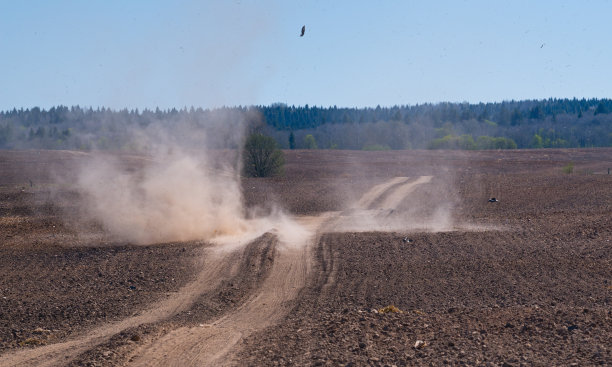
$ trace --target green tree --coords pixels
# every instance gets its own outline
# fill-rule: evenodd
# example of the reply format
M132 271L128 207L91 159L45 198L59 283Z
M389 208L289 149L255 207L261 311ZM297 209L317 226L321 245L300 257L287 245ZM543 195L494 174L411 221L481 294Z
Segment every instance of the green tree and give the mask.
M266 177L280 175L283 173L284 161L284 156L281 150L279 150L276 141L271 137L266 136L260 133L254 133L249 136L245 143L243 154L243 171L246 176L255 177Z
M472 136L468 134L464 134L460 136L451 135L447 135L441 138L438 138L431 141L428 146L428 149L450 149L455 150L459 149L464 150L472 150L477 149L477 145Z
M296 146L295 141L295 136L293 132L294 131L291 131L289 137L289 147L291 150L295 149Z
M599 103L594 113L594 115L603 114L607 114L608 112L607 108L606 107L603 102L599 102Z
M4 146L5 144L11 140L12 136L12 126L8 124L6 124L3 126L0 125L0 147Z
M543 146L544 146L542 137L538 134L534 134L531 144L531 147L534 148L543 148Z
M523 119L523 116L521 112L518 108L515 108L512 113L511 116L511 125L517 125L521 123Z
M33 135L34 138L43 139L44 139L46 135L47 135L46 130L43 126L39 126Z
M380 144L370 144L372 145L367 145L362 148L362 150L367 151L384 151L391 150L391 148L389 146Z
M457 145L459 149L468 150L475 150L477 147L475 142L472 136L468 134L463 134L458 138Z
M515 141L509 138L501 137L479 136L476 141L477 149L517 149L517 145Z
M393 114L392 119L394 121L400 121L402 120L402 116L401 112L398 107Z
M315 139L313 135L311 134L305 135L304 142L306 149L318 149L318 147Z
M542 110L539 105L537 105L530 109L529 114L529 118L532 119L542 119L544 118L544 114Z

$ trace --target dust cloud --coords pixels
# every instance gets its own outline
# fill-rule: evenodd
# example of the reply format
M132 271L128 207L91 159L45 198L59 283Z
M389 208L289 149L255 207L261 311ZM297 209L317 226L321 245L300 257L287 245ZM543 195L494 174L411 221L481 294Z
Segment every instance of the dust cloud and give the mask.
M406 177L394 177L373 186L350 204L346 209L336 214L335 218L325 225L325 231L345 232L390 231L403 233L416 231L433 232L447 231L455 229L455 224L452 217L452 209L455 204L455 199L450 195L452 184L447 177L443 177L427 175L415 176Z
M347 200L346 207L316 216L292 218L277 207L272 210L245 207L241 189L240 166L241 148L246 131L261 123L260 117L249 111L239 114L220 111L206 121L153 121L148 125L132 129L129 138L124 137L127 148L118 151L94 150L76 167L74 176L64 182L78 193L80 219L96 223L114 240L143 244L198 240L210 241L231 248L244 245L267 232L275 234L284 246L300 246L311 242L317 233L337 231L361 232L366 231L446 231L454 228L451 212L455 203L452 174L420 157L399 166L398 171L379 170L377 162L349 162L346 175L340 175L337 185L345 193L353 187L359 195L348 194L355 200ZM373 159L369 155L363 159Z
M220 113L214 122L204 126L194 126L190 124L176 124L171 128L161 122L155 122L143 128L133 129L129 141L130 146L139 148L138 153L124 151L120 152L94 151L75 168L74 176L69 184L73 190L79 193L79 213L85 219L99 224L105 233L117 240L141 244L160 243L174 241L209 240L228 243L256 237L268 231L276 231L280 239L295 242L296 238L283 239L293 233L302 238L308 234L279 210L264 217L255 214L256 210L247 211L243 203L240 181L240 150L245 132L253 116L226 116Z
M85 211L94 219L99 221L105 229L121 238L138 243L181 241L210 238L216 235L238 232L245 229L239 184L231 171L225 174L217 173L203 157L198 158L175 149L170 151L153 155L151 160L143 161L143 167L137 171L122 170L119 158L106 156L96 156L79 170L76 187L84 199Z

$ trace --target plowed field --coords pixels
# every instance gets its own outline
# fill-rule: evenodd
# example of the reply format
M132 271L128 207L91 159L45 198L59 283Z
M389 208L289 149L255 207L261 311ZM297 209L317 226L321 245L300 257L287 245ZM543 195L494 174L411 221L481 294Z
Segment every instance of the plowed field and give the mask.
M241 180L245 206L263 214L283 209L287 223L249 238L136 245L108 235L99 223L82 218L79 194L57 183L56 176L71 177L73 165L87 158L87 153L56 151L0 151L0 366L74 366L331 365L489 365L493 366L612 365L612 174L612 149L460 152L454 151L287 151L284 177ZM120 158L127 169L138 171L147 160L127 154ZM572 161L573 173L562 170Z

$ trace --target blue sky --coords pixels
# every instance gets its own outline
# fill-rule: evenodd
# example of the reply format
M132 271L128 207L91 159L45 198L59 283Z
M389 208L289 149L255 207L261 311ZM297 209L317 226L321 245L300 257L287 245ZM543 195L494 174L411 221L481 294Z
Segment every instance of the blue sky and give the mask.
M455 102L481 102L556 97L610 98L612 88L611 1L255 1L239 0L217 1L60 1L0 1L0 110L38 106L46 108L56 105L122 108L205 107L282 103L286 104L354 107L448 101ZM301 25L306 25L306 36L299 38Z

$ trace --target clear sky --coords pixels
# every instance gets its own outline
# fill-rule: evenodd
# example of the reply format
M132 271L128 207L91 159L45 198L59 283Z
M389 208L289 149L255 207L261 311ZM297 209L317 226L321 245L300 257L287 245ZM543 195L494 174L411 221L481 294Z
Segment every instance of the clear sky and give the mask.
M124 108L205 107L282 103L304 105L355 107L448 101L455 102L479 102L557 97L612 98L612 2L608 1L275 1L229 0L225 1L97 0L52 0L28 1L0 0L0 110L36 106L47 108L55 105ZM302 25L306 25L306 36L298 37Z

